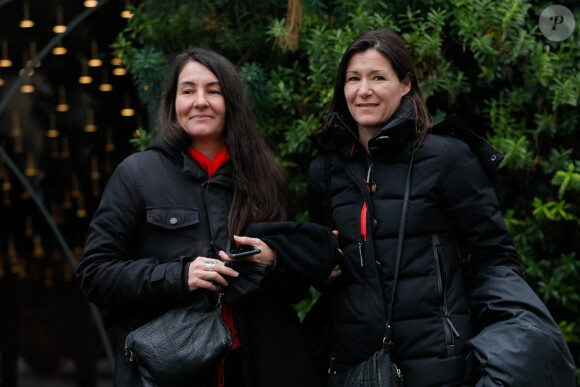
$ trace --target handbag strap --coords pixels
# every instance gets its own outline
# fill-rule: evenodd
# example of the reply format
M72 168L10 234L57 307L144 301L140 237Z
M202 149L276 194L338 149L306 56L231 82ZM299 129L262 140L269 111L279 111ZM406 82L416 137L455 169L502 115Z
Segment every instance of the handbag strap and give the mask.
M392 313L397 284L404 239L405 230L407 219L411 186L411 175L415 152L413 150L411 157L406 178L403 203L399 227L395 265L395 270L394 274L390 304L387 311L387 316L385 330L385 336L383 342L384 346L391 343L391 323Z

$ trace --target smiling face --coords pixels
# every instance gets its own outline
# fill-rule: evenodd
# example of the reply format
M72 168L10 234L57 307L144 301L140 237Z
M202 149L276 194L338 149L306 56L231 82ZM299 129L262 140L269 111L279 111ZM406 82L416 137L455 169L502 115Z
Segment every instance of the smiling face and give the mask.
M189 134L193 140L193 146L197 148L205 144L221 145L226 113L226 105L218 79L215 74L199 62L191 61L184 66L179 75L177 82L177 88L175 100L175 108L177 120L183 130Z
M408 76L404 80L400 81L389 60L373 48L362 52L356 53L351 58L346 69L346 74L344 88L345 99L350 113L357 123L361 140L369 138L390 119L395 111L399 106L403 96L408 93L411 87L411 83Z

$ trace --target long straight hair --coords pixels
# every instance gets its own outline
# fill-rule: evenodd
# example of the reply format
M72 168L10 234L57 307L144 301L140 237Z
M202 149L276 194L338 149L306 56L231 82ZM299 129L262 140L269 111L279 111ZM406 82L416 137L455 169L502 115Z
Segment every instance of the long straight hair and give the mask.
M388 60L395 71L399 80L403 82L408 75L411 82L411 90L401 99L410 101L413 107L413 117L408 117L416 121L416 129L420 131L417 144L421 144L432 124L431 118L416 79L412 60L402 39L389 29L378 29L363 33L352 42L344 53L340 63L329 111L323 126L314 133L315 136L321 135L328 130L328 124L332 113L338 113L347 120L347 122L354 125L355 121L348 109L344 92L344 87L346 79L346 70L353 55L372 49L376 50Z
M218 79L225 100L226 114L223 134L225 143L228 148L233 166L234 182L234 193L228 216L228 229L230 236L239 234L249 222L282 221L288 217L289 198L285 176L263 138L258 134L251 105L245 94L242 82L234 65L222 55L210 50L199 48L191 48L175 57L169 72L167 83L162 95L159 112L160 127L166 142L173 147L183 150L192 145L193 140L177 122L175 104L178 76L187 63L194 61L206 66Z

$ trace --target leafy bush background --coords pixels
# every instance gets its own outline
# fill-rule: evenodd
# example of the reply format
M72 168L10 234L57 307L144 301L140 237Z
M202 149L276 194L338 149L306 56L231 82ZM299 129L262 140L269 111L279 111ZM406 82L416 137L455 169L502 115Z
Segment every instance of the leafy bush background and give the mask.
M155 131L155 115L158 97L170 58L190 45L214 49L231 59L238 67L256 111L260 127L288 174L295 201L296 219L307 220L305 209L305 172L315 152L306 137L321 124L330 100L338 63L347 44L360 33L369 29L389 27L404 37L414 58L420 84L435 123L454 112L506 156L498 172L496 190L521 259L526 279L548 306L562 330L577 362L580 354L580 296L579 225L580 158L579 151L580 39L577 27L571 37L561 42L548 41L538 30L538 16L550 3L520 0L435 0L417 1L291 0L284 2L273 0L193 0L181 1L145 0L135 11L127 29L121 33L113 49L123 60L140 90L141 98L151 113L151 131ZM558 2L571 9L580 24L579 6L572 2ZM141 137L134 140L137 145L145 145L151 134L141 130ZM302 315L309 309L312 299L296 306Z

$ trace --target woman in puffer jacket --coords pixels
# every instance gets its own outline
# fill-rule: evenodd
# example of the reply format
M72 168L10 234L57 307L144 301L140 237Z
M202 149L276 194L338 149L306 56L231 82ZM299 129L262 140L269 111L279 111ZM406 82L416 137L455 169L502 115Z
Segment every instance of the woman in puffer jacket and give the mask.
M523 279L517 253L502 215L491 181L502 156L454 116L436 125L432 124L413 71L411 59L402 40L390 30L376 30L362 34L346 49L339 68L327 122L311 137L321 154L311 163L308 179L310 219L336 230L344 257L339 274L328 287L321 288L331 307L331 343L328 364L331 386L348 370L367 359L381 348L390 305L391 337L394 359L406 386L574 386L574 364L562 334L546 308ZM406 186L410 190L407 216L394 299L391 305L399 228Z
M115 385L120 387L137 386L259 387L282 386L317 386L316 375L301 335L298 317L291 305L307 295L311 280L325 279L335 265L336 240L329 230L320 226L286 222L288 212L285 179L273 156L255 129L251 109L236 68L225 58L215 52L193 47L176 57L170 70L160 109L160 135L143 151L127 157L117 168L109 180L98 209L91 222L89 236L77 273L80 286L89 301L108 311L118 324ZM221 304L220 312L232 335L232 348L193 373L192 367L177 360L167 368L184 369L186 375L161 376L156 367L141 367L143 356L124 344L129 333L172 308L189 306L194 303L207 304L211 311ZM228 254L236 244L259 250L252 256L231 259ZM251 290L238 295L229 291L234 283L245 280ZM177 350L182 353L198 353L203 358L210 348L188 346ZM212 337L212 330L196 331L193 325L182 330ZM247 268L263 268L257 277ZM156 365L168 362L160 349L162 359Z

